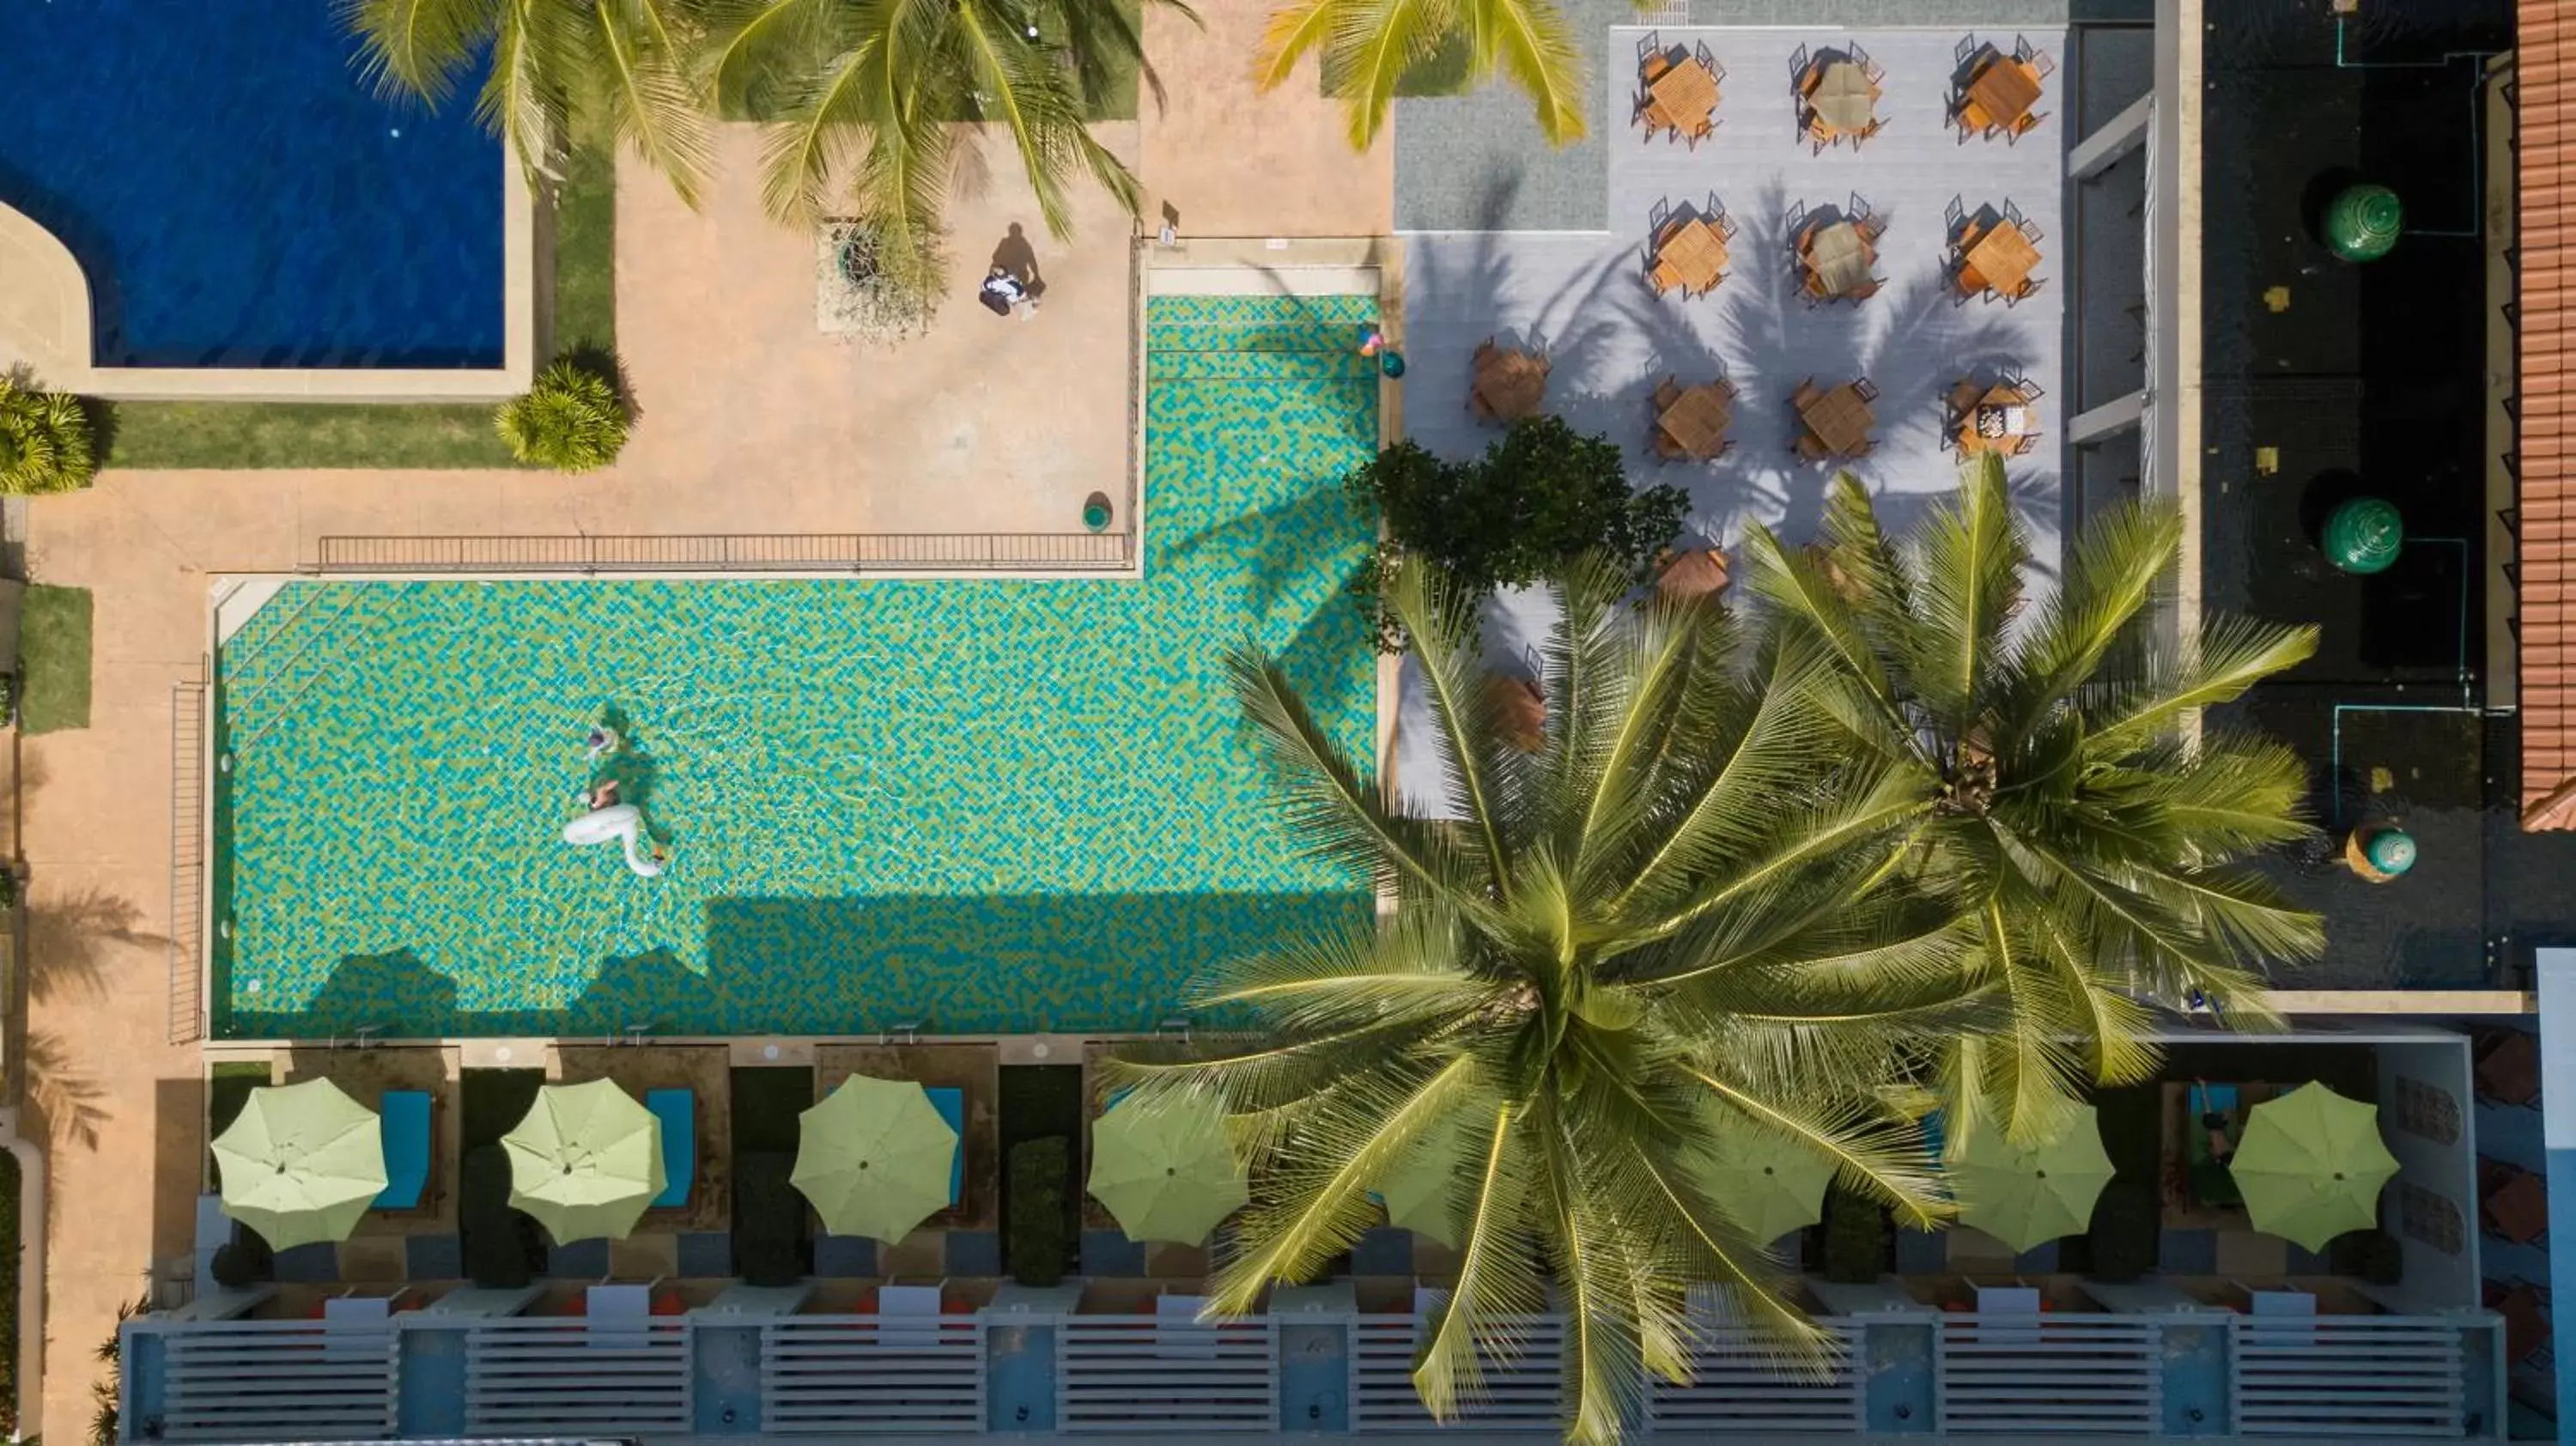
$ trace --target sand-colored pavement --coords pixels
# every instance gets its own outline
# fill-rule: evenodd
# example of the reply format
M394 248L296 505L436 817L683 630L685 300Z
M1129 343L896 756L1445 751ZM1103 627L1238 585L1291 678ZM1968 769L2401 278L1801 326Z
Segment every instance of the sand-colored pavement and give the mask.
M1074 239L1051 239L1006 148L951 190L955 293L928 334L889 350L822 336L814 324L814 241L759 213L756 134L736 127L722 137L723 178L696 214L633 166L620 176L617 253L620 346L643 416L618 466L582 479L518 472L107 472L89 492L35 500L28 512L30 576L93 589L96 612L92 726L23 740L23 851L29 868L31 1118L47 1133L51 1175L44 1428L63 1436L86 1429L94 1349L154 1263L186 1256L203 1154L202 1064L196 1046L167 1044L173 687L202 675L211 575L294 568L326 534L1066 531L1088 491L1122 492L1128 463L1129 219L1092 187L1076 186ZM1369 235L1384 231L1391 211L1388 147L1354 157L1339 113L1307 79L1263 97L1249 83L1262 5L1205 6L1206 29L1157 13L1147 43L1171 93L1168 109L1099 133L1138 166L1157 211L1168 200L1188 235ZM1034 320L1001 320L971 304L971 287L1017 222L1048 287Z

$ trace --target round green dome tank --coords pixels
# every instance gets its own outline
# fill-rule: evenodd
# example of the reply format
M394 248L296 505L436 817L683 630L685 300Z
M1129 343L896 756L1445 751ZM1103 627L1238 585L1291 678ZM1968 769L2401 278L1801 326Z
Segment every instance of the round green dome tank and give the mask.
M2377 497L2358 497L2337 505L2324 524L2322 550L2329 561L2338 569L2351 574L2366 575L2383 571L2397 559L2403 543L2402 519L2395 505Z
M2393 876L2403 875L2414 865L2418 856L2418 847L2412 836L2400 829L2389 827L2380 829L2370 836L2364 847L2365 856L2372 868L2384 875Z
M1112 519L1112 505L1105 493L1095 492L1087 497L1083 505L1081 515L1084 526L1090 531L1097 532L1105 530Z
M2341 259L2358 264L2383 257L2395 246L2403 225L2402 203L2393 191L2379 184L2363 183L2347 187L2331 200L2324 219L2324 243Z

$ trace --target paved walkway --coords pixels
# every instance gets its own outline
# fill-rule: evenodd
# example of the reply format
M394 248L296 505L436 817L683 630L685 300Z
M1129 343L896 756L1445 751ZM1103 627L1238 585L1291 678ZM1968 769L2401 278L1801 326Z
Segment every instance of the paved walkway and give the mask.
M644 416L618 467L578 480L526 473L107 473L90 492L36 501L29 510L30 575L96 592L93 725L25 740L25 831L37 988L29 1024L40 1097L54 1099L45 1426L68 1435L86 1426L94 1347L112 1331L116 1305L138 1295L148 1261L188 1250L203 1114L196 1049L165 1046L165 945L169 901L171 688L203 665L209 574L293 567L324 533L1065 530L1092 489L1116 490L1127 465L1127 221L1102 195L1076 185L1077 239L1050 240L1006 151L951 197L958 293L930 334L896 351L867 350L816 334L811 240L759 215L755 135L743 128L723 137L724 178L695 215L649 178L620 190L619 337ZM1157 13L1147 43L1174 94L1167 113L1100 129L1193 236L1381 234L1390 214L1388 151L1353 157L1337 110L1305 85L1257 98L1249 80L1261 6L1211 6L1205 32ZM1036 319L1001 321L966 294L1014 221L1034 245L1048 290Z

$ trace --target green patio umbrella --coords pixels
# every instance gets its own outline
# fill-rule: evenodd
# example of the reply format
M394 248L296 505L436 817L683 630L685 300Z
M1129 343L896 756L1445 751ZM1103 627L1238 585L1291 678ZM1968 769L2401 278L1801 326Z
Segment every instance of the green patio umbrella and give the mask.
M666 1183L660 1122L649 1110L608 1079L542 1087L527 1116L501 1139L513 1172L510 1205L538 1219L559 1245L595 1238L624 1238Z
M2075 1110L2060 1133L2039 1145L2016 1145L1988 1127L1971 1127L1954 1145L1946 1165L1952 1190L1959 1203L1959 1221L1995 1237L2018 1252L2087 1229L2097 1197L2116 1172L2101 1142L2096 1109L2088 1104Z
M1721 1210L1756 1242L1764 1245L1821 1220L1823 1199L1833 1173L1831 1166L1811 1149L1782 1134L1732 1123L1715 1134L1712 1151L1693 1160L1693 1173Z
M387 1184L380 1119L329 1080L317 1078L286 1086L253 1088L236 1120L211 1145L219 1168L223 1212L253 1229L275 1250L347 1238Z
M2335 1236L2376 1225L2378 1193L2400 1168L2379 1134L2376 1106L2345 1098L2321 1084L2310 1083L2253 1108L2229 1168L2256 1229L2285 1238L2311 1251L2322 1251Z
M836 1235L872 1237L890 1244L900 1242L927 1217L950 1204L952 1177L960 1144L958 1134L938 1112L919 1083L853 1075L799 1116L799 1149L790 1182L813 1203L827 1230Z
M1445 1127L1426 1140L1409 1165L1380 1182L1376 1194L1387 1210L1389 1224L1455 1249L1462 1241L1452 1187L1462 1164L1462 1141L1456 1127Z
M1173 1094L1149 1101L1129 1100L1114 1105L1094 1123L1088 1192L1110 1210L1131 1241L1201 1245L1224 1219L1249 1201L1244 1171L1228 1140L1222 1111L1214 1098L1201 1094Z

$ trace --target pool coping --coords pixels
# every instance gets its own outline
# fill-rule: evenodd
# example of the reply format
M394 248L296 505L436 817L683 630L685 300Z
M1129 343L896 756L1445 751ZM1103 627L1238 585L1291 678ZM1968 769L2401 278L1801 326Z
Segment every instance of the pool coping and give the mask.
M27 215L0 202L0 323L0 361L22 360L47 388L115 400L279 402L309 401L398 403L499 401L526 392L534 377L537 327L535 275L537 207L528 179L504 147L499 158L503 191L503 360L499 368L182 368L95 365L91 292L85 270L67 246Z

